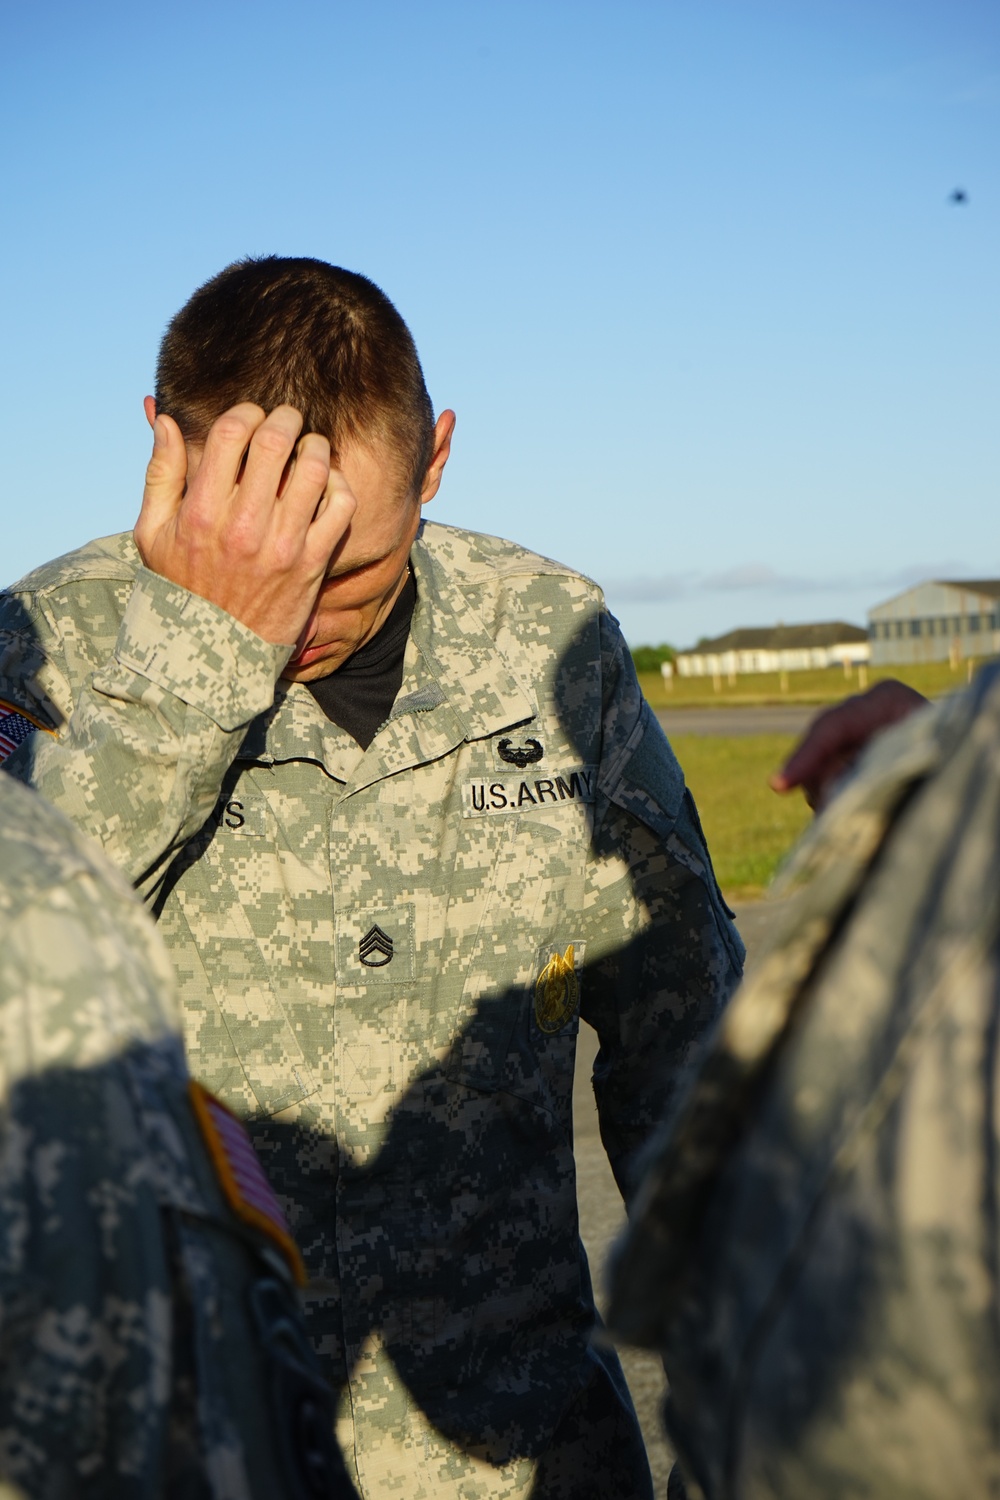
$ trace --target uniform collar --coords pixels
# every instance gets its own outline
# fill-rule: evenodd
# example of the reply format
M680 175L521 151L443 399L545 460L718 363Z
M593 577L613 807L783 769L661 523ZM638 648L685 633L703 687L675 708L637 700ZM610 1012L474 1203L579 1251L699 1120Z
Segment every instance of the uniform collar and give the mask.
M474 741L534 718L538 709L509 667L503 654L487 632L474 601L427 542L423 525L411 550L411 564L416 578L418 595L411 627L411 642L462 727L462 740ZM401 700L407 690L405 677Z
M240 758L270 761L314 759L352 792L405 769L440 758L464 742L485 738L534 719L537 709L509 667L501 651L487 633L473 600L425 540L422 527L409 556L417 586L417 597L406 652L402 685L389 719L363 754L350 736L327 720L309 690L300 684L280 683L274 707L249 727Z

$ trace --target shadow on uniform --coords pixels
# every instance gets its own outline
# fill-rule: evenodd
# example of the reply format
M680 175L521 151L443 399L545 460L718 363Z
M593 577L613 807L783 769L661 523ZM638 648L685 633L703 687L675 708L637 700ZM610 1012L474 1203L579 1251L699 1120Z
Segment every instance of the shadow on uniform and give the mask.
M414 1078L388 1119L379 1151L368 1161L338 1166L337 1143L308 1124L308 1098L295 1123L260 1116L246 1121L267 1176L284 1201L315 1286L306 1319L327 1378L335 1385L374 1336L429 1423L462 1450L497 1467L519 1459L539 1460L531 1500L644 1500L653 1493L640 1431L616 1354L590 1343L595 1324L589 1273L577 1223L570 1087L580 1015L597 1029L602 1044L593 1071L603 1139L622 1192L629 1193L634 1153L662 1114L712 998L690 984L691 948L701 951L701 973L717 977L721 953L738 962L711 867L666 861L658 842L676 833L696 843L702 837L693 803L678 779L630 869L634 901L652 925L576 967L580 1004L553 1035L536 1024L534 982L480 997L443 1061ZM338 1229L351 1236L351 1254L365 1244L367 1284L352 1287L351 1314L322 1300L325 1285L336 1298L337 1247L329 1245L330 1195L336 1194ZM212 818L166 869L153 909L159 915L180 877L223 831ZM591 843L598 862L621 851L600 833ZM654 1016L633 998L653 993L670 997ZM584 764L600 759L590 745L574 747ZM561 1242L575 1247L571 1256L548 1251ZM389 1325L382 1306L390 1286Z
M564 1074L573 1068L578 1017L553 1037L535 1026L532 991L517 989L483 999L442 1065L415 1078L392 1113L380 1151L368 1164L338 1167L328 1139L304 1127L257 1119L247 1124L269 1179L293 1210L293 1227L308 1266L327 1267L328 1194L337 1193L339 1215L349 1215L354 1240L368 1236L377 1303L387 1282L392 1285L392 1326L354 1324L347 1332L352 1354L375 1333L414 1401L434 1427L463 1450L496 1466L565 1449L578 1455L579 1467L563 1475L559 1458L541 1463L532 1494L535 1500L639 1500L651 1492L642 1440L618 1359L610 1348L587 1349L594 1326L590 1277L576 1219L575 1195L563 1189L574 1177L571 1118L545 1089L520 1092L523 1053L533 1052L537 1074ZM594 1087L606 1097L628 1088L610 1057L597 1056ZM319 1308L310 1332L319 1351L341 1319ZM628 969L642 971L645 945L639 938L614 957ZM464 1133L457 1153L452 1120L458 1111L477 1115L482 1129ZM312 1177L303 1191L302 1163L325 1162L331 1173L321 1185ZM546 1250L570 1236L577 1256L565 1264ZM471 1321L452 1312L457 1286L463 1308L475 1308ZM342 1366L337 1357L323 1363L327 1378L335 1381ZM584 1008L590 971L586 965L579 976ZM483 1392L480 1407L470 1410L469 1389ZM491 1187L488 1202L476 1195L480 1180ZM537 1290L537 1306L530 1305L525 1288ZM632 1073L633 1089L651 1086Z
M346 1357L328 1341L342 1320L318 1306L311 1329L317 1349L330 1348L326 1376L335 1381L373 1335L385 1349L411 1400L452 1444L493 1465L538 1459L532 1500L642 1500L653 1493L642 1438L616 1353L591 1343L595 1325L590 1276L576 1218L570 1078L581 1014L602 1040L593 1073L603 1139L624 1196L631 1192L632 1157L666 1107L679 1071L677 1059L691 1054L708 1002L690 983L692 934L700 934L701 973L709 975L721 949L733 954L714 874L665 861L652 834L631 869L632 894L653 926L577 967L580 1003L554 1035L540 1029L532 982L481 996L441 1063L415 1077L388 1118L378 1154L363 1163L339 1165L329 1137L273 1118L250 1120L249 1128L271 1181L291 1206L297 1238L320 1285L331 1265L329 1193L338 1195L338 1223L350 1226L351 1246L367 1245L373 1322L349 1322ZM658 835L702 840L693 803L678 780ZM631 1000L654 993L671 995L670 1009L647 1015ZM606 831L593 838L591 853L599 861L622 851ZM581 763L601 760L598 747L574 745ZM385 1286L392 1286L391 1327L382 1322ZM303 1175L303 1163L326 1168L326 1176ZM365 1289L352 1289L352 1309L365 1304ZM200 856L203 844L180 855L181 862ZM676 934L676 942L664 942L664 924ZM206 824L205 844L221 831ZM375 1017L379 990L371 987ZM573 1245L568 1257L553 1248Z

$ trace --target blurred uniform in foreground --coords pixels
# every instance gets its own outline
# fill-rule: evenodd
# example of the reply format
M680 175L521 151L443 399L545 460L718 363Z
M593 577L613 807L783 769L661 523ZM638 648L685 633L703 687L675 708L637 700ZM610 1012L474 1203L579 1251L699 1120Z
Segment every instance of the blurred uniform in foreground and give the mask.
M0 774L0 1416L0 1498L148 1498L292 1500L349 1495L331 1441L332 1409L299 1323L294 1284L301 1264L245 1133L218 1102L187 1079L167 957L146 915L97 850L33 792Z
M663 1351L671 1388L666 1417L690 1495L717 1500L981 1497L1000 1493L1000 1234L997 1081L1000 1026L1000 669L992 668L963 694L885 734L806 838L785 881L793 896L779 929L731 1006L695 1082L678 1105L654 1158L615 1269L610 1322L621 1336Z

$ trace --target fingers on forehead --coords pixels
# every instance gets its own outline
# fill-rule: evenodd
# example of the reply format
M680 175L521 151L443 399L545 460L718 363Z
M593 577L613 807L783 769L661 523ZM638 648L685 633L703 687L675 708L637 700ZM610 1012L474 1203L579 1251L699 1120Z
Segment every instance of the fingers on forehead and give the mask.
M329 444L324 440L309 434L298 446L286 496L294 499L300 490L307 496L311 494L313 505L324 492L328 484L330 472Z
M269 412L253 434L249 452L250 461L258 454L268 459L277 459L284 463L294 448L302 428L302 416L291 406L280 406Z
M255 432L266 421L266 415L262 408L253 403L245 402L231 408L222 414L211 426L205 444L206 453L214 449L224 450L230 447L245 448Z
M330 444L328 438L320 434L310 432L303 435L298 444L297 455L300 459L306 456L321 459L329 469L330 461Z
M261 433L273 431L279 432L293 443L298 437L302 430L303 420L301 413L295 408L290 405L279 405L267 414L260 428Z
M223 413L212 425L205 446L206 452L227 453L234 449L242 454L251 443L262 450L276 453L284 449L291 451L302 429L302 416L296 409L287 405L280 406L267 413L259 406L251 402L240 403Z

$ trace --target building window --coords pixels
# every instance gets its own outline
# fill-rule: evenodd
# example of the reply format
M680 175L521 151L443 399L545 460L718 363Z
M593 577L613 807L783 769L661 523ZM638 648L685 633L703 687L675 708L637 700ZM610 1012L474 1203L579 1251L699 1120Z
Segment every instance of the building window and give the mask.
M911 619L909 622L909 633L911 637L918 637L921 632L921 621L917 619Z
M981 617L977 614L973 614L968 617L968 629L970 633L979 633L981 628Z

